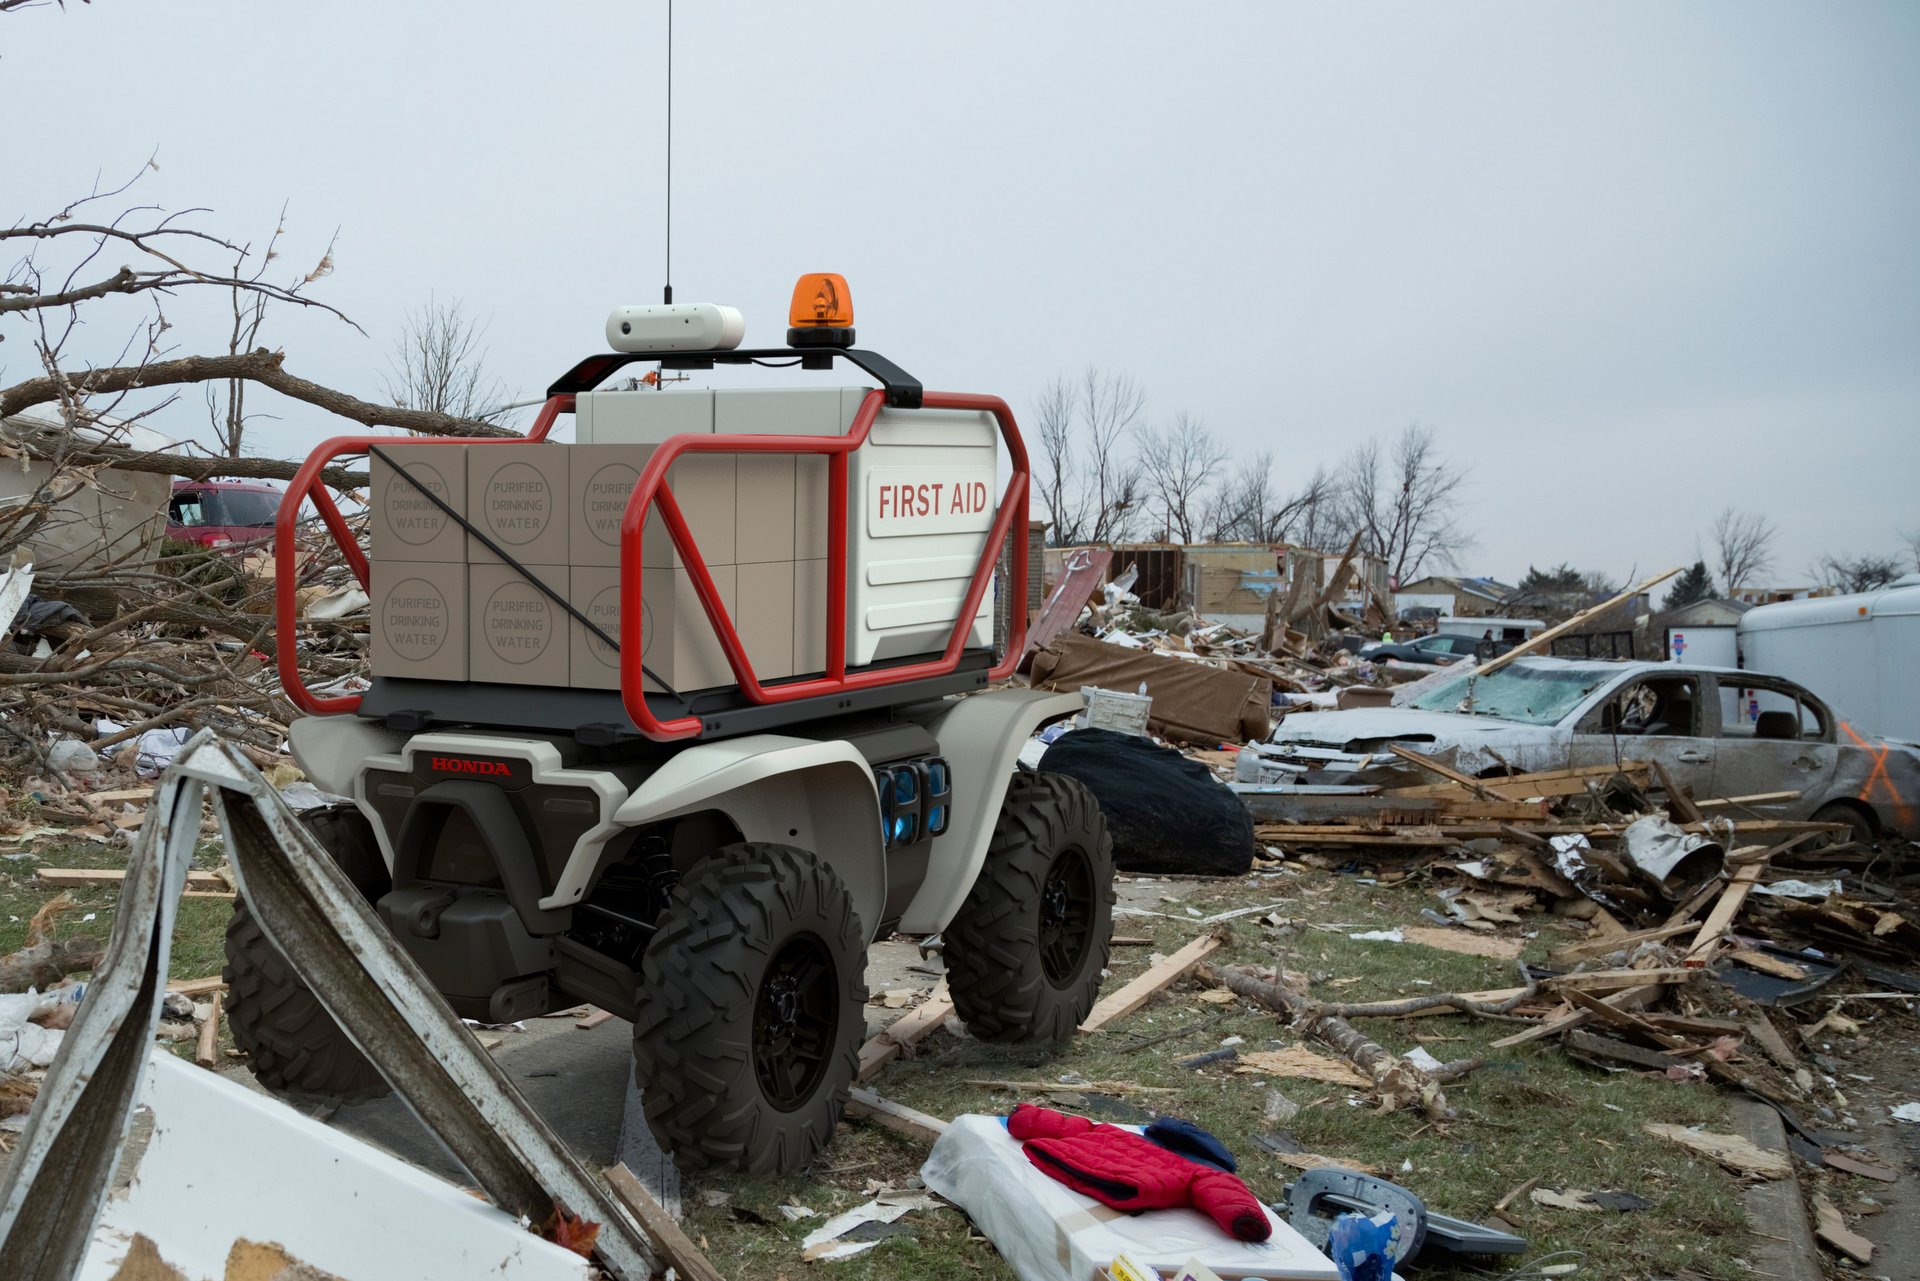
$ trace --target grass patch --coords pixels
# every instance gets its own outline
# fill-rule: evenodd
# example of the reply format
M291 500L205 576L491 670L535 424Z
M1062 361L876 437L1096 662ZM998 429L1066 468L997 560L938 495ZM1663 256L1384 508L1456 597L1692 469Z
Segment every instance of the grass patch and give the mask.
M1283 1130L1309 1151L1377 1166L1441 1212L1480 1222L1509 1191L1536 1175L1548 1189L1629 1190L1655 1203L1638 1213L1556 1211L1520 1199L1508 1210L1532 1243L1528 1258L1567 1248L1585 1251L1588 1276L1745 1277L1747 1226L1738 1185L1718 1168L1642 1134L1645 1121L1725 1126L1727 1105L1715 1088L1589 1070L1550 1048L1488 1049L1513 1026L1452 1016L1363 1022L1362 1029L1395 1052L1423 1045L1442 1061L1484 1056L1487 1065L1447 1091L1462 1118L1442 1130L1414 1114L1375 1115L1338 1087L1234 1073L1232 1062L1193 1072L1175 1064L1238 1034L1252 1050L1299 1043L1268 1013L1242 1002L1224 1008L1196 1000L1201 985L1189 979L1127 1019L1058 1053L933 1036L914 1060L896 1062L874 1083L884 1096L938 1116L1008 1111L1020 1096L964 1084L969 1079L1125 1081L1174 1091L1130 1097L1140 1107L1184 1116L1219 1135L1238 1156L1243 1176L1263 1200L1278 1201L1295 1172L1253 1140ZM914 1170L923 1152L890 1134L850 1128L826 1152L821 1179L712 1184L734 1194L726 1207L693 1206L689 1221L707 1238L717 1267L737 1281L766 1281L798 1275L798 1238L819 1222L759 1224L751 1216L779 1219L771 1207L790 1198L828 1214L861 1202L866 1177L897 1181ZM1372 886L1350 876L1310 874L1215 884L1169 883L1159 910L1176 919L1124 915L1118 932L1154 938L1154 947L1117 949L1108 990L1145 969L1149 952L1169 953L1200 931L1190 917L1274 901L1280 915L1370 930L1413 923L1433 899L1420 882ZM1219 961L1274 964L1309 973L1322 1000L1356 1001L1512 986L1509 964L1404 944L1353 941L1346 930L1306 930L1285 939L1243 917ZM911 1216L917 1238L894 1240L834 1268L847 1278L1010 1276L989 1244L968 1238L959 1216ZM1205 1020L1225 1008L1226 1018L1192 1035L1135 1051L1135 1040ZM1545 917L1528 917L1537 956L1566 939ZM1268 1119L1274 1094L1301 1109L1285 1122ZM1485 1276L1485 1272L1421 1270L1426 1277Z
M28 925L34 913L59 894L36 881L35 868L127 868L131 851L124 847L83 841L68 843L41 842L24 852L9 851L0 861L0 955L25 945ZM233 906L226 900L192 899L181 901L173 938L169 978L186 979L218 975L224 962L223 937ZM68 892L76 906L56 917L54 936L93 935L104 943L112 930L120 893L114 886L76 888ZM215 870L222 861L222 844L214 837L198 844L192 866L199 870Z

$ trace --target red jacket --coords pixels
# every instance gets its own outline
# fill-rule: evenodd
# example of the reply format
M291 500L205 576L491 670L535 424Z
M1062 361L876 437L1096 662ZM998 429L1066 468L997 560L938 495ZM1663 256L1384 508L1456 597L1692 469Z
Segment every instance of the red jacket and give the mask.
M1130 1131L1023 1103L1009 1118L1009 1133L1022 1142L1025 1155L1038 1169L1071 1188L1115 1208L1130 1211L1191 1206L1212 1217L1221 1228L1242 1241L1264 1241L1272 1231L1265 1210L1243 1182L1234 1175L1190 1161Z

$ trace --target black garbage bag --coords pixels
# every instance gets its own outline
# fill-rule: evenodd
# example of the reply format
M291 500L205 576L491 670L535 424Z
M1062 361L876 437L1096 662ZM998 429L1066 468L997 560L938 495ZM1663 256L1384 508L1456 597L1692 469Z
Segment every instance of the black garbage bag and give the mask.
M1249 872L1256 849L1252 816L1236 795L1201 764L1139 736L1092 728L1066 733L1048 747L1038 768L1073 778L1085 785L1099 802L1113 840L1116 865L1123 871L1162 874L1238 876Z

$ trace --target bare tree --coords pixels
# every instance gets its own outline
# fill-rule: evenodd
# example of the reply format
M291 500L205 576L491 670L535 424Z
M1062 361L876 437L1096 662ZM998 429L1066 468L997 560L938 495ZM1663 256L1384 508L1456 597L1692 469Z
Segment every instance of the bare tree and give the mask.
M1201 508L1228 458L1227 452L1201 421L1182 410L1168 428L1139 432L1139 461L1146 490L1162 512L1164 537L1191 544L1205 519Z
M1274 459L1271 451L1263 451L1241 465L1230 466L1210 506L1206 527L1214 538L1272 544L1293 543L1318 549L1335 540L1333 515L1336 495L1333 477L1320 465L1292 493L1283 493L1274 485Z
M1363 550L1382 558L1393 581L1403 583L1417 578L1429 562L1450 566L1473 541L1461 518L1461 490L1468 472L1440 457L1433 427L1408 425L1387 444L1375 437L1351 450L1340 464L1336 479L1341 524L1350 533L1359 532Z
M1718 580L1730 597L1755 576L1770 568L1773 562L1772 549L1778 531L1769 518L1760 513L1742 513L1728 506L1716 516L1709 530L1711 548L1701 553L1704 560L1710 556Z
M1907 546L1908 558L1915 572L1920 572L1920 528L1901 532L1900 537Z
M1850 594L1870 591L1890 585L1902 575L1902 560L1901 556L1868 554L1856 556L1827 554L1816 563L1812 572L1817 581L1837 592Z
M501 416L507 396L504 384L487 372L488 351L483 342L486 325L469 315L461 301L442 302L432 297L425 306L405 318L390 355L389 373L381 380L384 393L394 405L464 418L494 420Z
M1076 380L1061 376L1041 392L1036 402L1035 419L1040 446L1040 472L1037 487L1052 525L1052 540L1056 546L1122 540L1139 517L1142 495L1142 467L1126 448L1145 408L1145 391L1128 375L1104 372L1090 364Z

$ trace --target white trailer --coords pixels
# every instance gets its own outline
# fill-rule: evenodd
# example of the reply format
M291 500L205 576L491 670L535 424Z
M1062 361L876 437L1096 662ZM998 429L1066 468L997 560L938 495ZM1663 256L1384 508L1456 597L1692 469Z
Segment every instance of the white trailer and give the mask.
M1856 733L1920 743L1920 574L1913 574L1879 591L1771 604L1750 610L1737 622L1740 667L1794 679L1834 705Z

